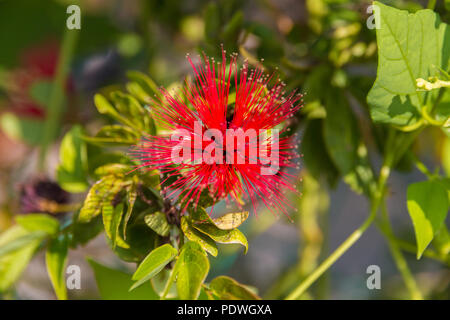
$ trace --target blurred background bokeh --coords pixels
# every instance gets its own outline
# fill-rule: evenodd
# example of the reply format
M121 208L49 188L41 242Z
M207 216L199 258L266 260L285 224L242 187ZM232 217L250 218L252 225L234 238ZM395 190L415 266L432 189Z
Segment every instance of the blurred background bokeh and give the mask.
M93 103L93 94L124 86L127 70L139 70L149 75L158 86L176 87L191 71L185 54L204 53L209 56L219 56L221 43L229 53L235 52L255 66L262 66L269 72L277 71L289 90L296 89L306 93L305 104L294 126L303 136L307 122L312 143L323 115L322 97L331 84L343 90L351 106L362 124L368 116L365 98L375 79L377 57L375 32L366 27L368 1L360 0L97 0L68 1L64 0L0 0L0 233L12 224L14 216L42 209L33 207L35 197L51 198L62 203L75 204L83 200L83 194L69 195L56 184L55 174L61 137L75 124L82 124L88 132L94 132L108 120L98 114ZM299 210L293 213L294 223L263 211L247 220L242 229L249 239L249 252L245 256L239 247L220 247L219 258L210 258L212 266L209 278L226 273L241 282L255 287L264 298L281 298L306 275L364 220L368 211L368 201L339 179L334 167L318 174L307 173L302 160L302 181L299 186L306 189L301 199L292 198ZM359 299L400 298L405 296L405 288L393 262L384 239L375 227L371 228L312 288L316 298ZM49 91L56 75L61 46L66 35L67 6L76 3L81 7L81 27L64 81L64 107L49 145L44 164L40 152L49 123ZM92 270L86 261L87 255L112 268L132 271L134 266L120 261L109 248L102 233L87 245L69 252L69 264L80 265L82 272L82 289L69 291L70 299L99 298ZM389 185L390 197L388 203L397 236L414 245L414 233L406 208L406 187L409 183L422 180L423 176L409 162L392 176ZM407 254L408 262L422 290L430 297L448 299L450 278L448 266L427 258L417 261L413 252ZM16 286L13 297L21 299L55 299L46 271L43 252L34 258ZM430 168L437 166L442 155L443 134L430 129L413 148ZM368 290L366 268L372 264L380 266L382 274L382 290ZM424 7L427 1L383 1L396 7L413 11ZM381 165L377 153L377 143L373 137L366 137L375 166ZM450 13L440 1L437 9L447 23ZM317 157L321 157L321 152L309 144L308 149ZM227 208L220 206L214 209L218 215ZM299 151L306 153L301 144Z

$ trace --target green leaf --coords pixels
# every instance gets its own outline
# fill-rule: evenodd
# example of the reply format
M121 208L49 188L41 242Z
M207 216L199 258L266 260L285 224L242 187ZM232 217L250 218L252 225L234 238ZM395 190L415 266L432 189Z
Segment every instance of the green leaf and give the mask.
M199 244L190 241L184 244L178 259L174 267L174 270L176 278L176 285L179 297L183 300L194 300L198 298L201 290L201 286L206 278L210 267L208 258Z
M109 125L101 128L97 134L93 137L83 136L83 140L98 146L104 147L123 146L127 146L136 144L139 140L140 136L133 130L128 127L120 125Z
M227 230L223 230L214 224L214 222L208 214L203 208L199 208L190 210L191 226L209 237L215 241L219 243L227 243L225 244L237 243L243 245L245 248L245 254L248 249L248 243L246 237L237 229Z
M214 219L213 218L213 222L219 229L224 230L230 230L238 227L247 219L249 215L249 211L242 211L244 212L228 213L218 218Z
M48 274L53 286L56 295L59 300L67 300L67 291L65 281L65 272L67 263L68 245L69 243L67 237L61 235L61 237L53 239L50 242L46 252L46 262L47 270Z
M60 225L58 220L46 214L28 214L26 215L17 216L15 220L20 225L29 231L40 231L44 232L49 235L54 235L58 233Z
M116 119L119 118L120 120L120 117L118 113L115 109L110 103L104 96L100 94L96 94L94 97L94 101L95 105L96 106L99 113L109 115Z
M244 253L247 253L248 247L248 242L245 236L242 232L237 229L229 230L222 230L218 228L213 224L207 223L197 223L192 225L193 227L211 238L215 241L219 243L230 244L237 243L235 244L240 244L245 247Z
M112 101L114 102L115 106L119 113L127 118L137 127L145 131L149 130L148 123L145 119L150 115L145 110L140 104L138 100L132 96L128 94L123 93L119 91L114 91L116 92L112 92L110 96Z
M86 223L81 222L78 220L78 216L79 212L77 212L72 219L72 224L70 228L71 234L70 246L75 249L79 245L84 245L95 237L104 230L103 224L101 216L97 216Z
M215 278L211 281L209 285L209 289L222 300L259 300L262 299L252 292L245 286L239 283L235 280L229 277L225 276L220 276Z
M4 243L0 248L0 257L5 256L34 242L37 240L42 240L46 235L45 233L38 231L33 232L27 233L22 236L13 239L12 241ZM7 234L6 231L5 234Z
M192 227L191 223L184 215L181 219L181 229L188 240L198 243L204 250L213 256L216 257L218 253L217 247L214 241L208 236L199 231Z
M161 212L158 211L154 213L146 215L144 219L146 224L159 235L164 237L169 235L170 230L170 226L167 221L165 214Z
M0 256L0 293L5 292L12 285L16 282L28 264L37 248L38 248L43 239L43 235L41 232L40 235L29 241L24 242L13 250L4 255ZM0 235L0 248L2 248L18 239L22 238L31 233L20 225L17 225L10 228L1 234Z
M125 261L132 262L140 263L148 254L152 250L159 244L159 236L144 224L140 223L134 223L128 225L126 233L127 235L127 240L126 242L129 246L129 248L124 248L119 246L113 247L112 242L109 238L106 238L108 243L111 247L115 254L121 259Z
M197 207L197 209L189 208L188 209L190 216L191 219L194 224L199 223L209 223L214 224L213 220L212 219L203 207Z
M324 140L331 157L336 166L343 175L349 174L355 168L357 156L357 150L359 139L357 124L353 114L344 96L335 89L329 91L325 105L327 113L324 125Z
M132 280L136 281L130 289L130 291L133 290L141 285L146 282L161 271L166 265L174 259L178 252L178 251L169 244L165 244L151 251L149 255L145 258L139 266L136 271L133 275Z
M431 10L420 10L413 14L387 6L379 2L374 2L380 13L380 28L376 30L378 47L379 51L377 78L371 90L368 95L367 100L371 108L371 116L374 121L404 126L413 124L418 121L421 108L425 105L426 93L417 91L416 86L416 79L420 78L427 79L431 76L437 75L436 66L446 70L449 62L450 42L450 35L447 25L440 22L439 16ZM437 92L429 93L431 101L436 98Z
M137 196L137 189L136 184L133 183L127 193L127 211L124 218L123 227L123 234L126 241L126 232L129 220L130 219Z
M338 89L330 89L328 93L325 105L327 113L323 130L324 140L329 154L332 160L340 172L344 176L344 180L357 193L364 193L369 196L373 187L374 179L367 156L367 150L365 146L361 141L360 134L357 122L345 96Z
M80 222L89 222L93 218L99 215L104 205L110 204L116 194L121 191L124 186L124 181L120 177L113 175L109 175L104 177L98 181L91 187L85 200L83 206L80 211L78 218Z
M94 102L96 106L99 113L107 115L119 122L132 128L139 130L139 128L136 128L134 123L129 119L119 113L114 107L104 96L100 94L96 94L94 97Z
M104 266L89 258L88 261L93 270L101 298L105 300L159 300L159 296L154 291L149 282L143 285L129 293L129 289L133 284L130 274Z
M177 297L177 293L176 286L174 281L174 277L172 277L173 269L170 270L166 268L164 268L156 275L150 280L153 288L158 295L159 295L162 300L167 299L173 299Z
M112 175L120 177L123 176L132 170L132 168L130 165L118 163L110 163L97 167L94 172L94 176L98 177L99 178L106 176Z
M449 206L449 200L447 192L443 186L439 183L434 181L426 181L409 185L407 192L407 205L410 216L412 220L415 232L417 245L417 258L419 259L426 248L442 225L448 212Z
M161 95L161 93L156 84L153 80L146 75L140 72L136 71L130 71L128 72L127 73L127 77L133 81L138 85L139 85L142 90L142 91L146 93L146 96L142 96L140 97L148 103L152 102L152 99L154 95Z
M134 96L142 102L145 103L150 103L152 100L151 96L136 82L129 82L126 84L126 88L129 93Z
M320 180L321 177L325 177L326 180L331 187L335 186L338 180L339 172L329 155L324 141L323 126L323 121L319 119L309 121L304 133L301 145L304 162L308 170L315 178Z
M60 148L60 164L57 169L57 181L62 188L68 192L77 193L85 191L88 187L87 178L87 150L86 145L82 138L84 131L81 126L76 125L63 137Z
M112 242L113 250L117 245L124 248L129 248L129 246L121 237L119 233L119 229L123 214L123 204L121 203L114 207L112 204L107 204L103 205L102 210L103 223L105 228L105 231L107 235Z
M116 150L106 150L103 148L92 144L88 144L88 166L90 175L94 175L95 170L102 166L109 164L118 164L133 165L132 161L122 151Z

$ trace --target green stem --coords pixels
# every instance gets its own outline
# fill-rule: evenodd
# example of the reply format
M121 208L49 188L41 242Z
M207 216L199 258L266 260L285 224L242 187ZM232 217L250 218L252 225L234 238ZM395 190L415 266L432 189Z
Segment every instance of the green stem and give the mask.
M410 152L411 158L412 158L417 169L422 173L429 179L433 179L434 175L426 166L423 162L418 159L418 158L414 153Z
M445 121L441 121L433 119L433 118L428 112L426 108L427 108L426 106L421 109L421 114L423 118L427 122L431 125L440 127L444 125L445 123Z
M377 224L385 236L390 250L395 263L398 269L413 300L423 300L423 297L419 289L403 255L396 241L388 215L385 203L383 203L382 213L382 221Z
M64 88L66 81L67 74L69 70L71 58L75 47L79 32L78 30L72 30L66 29L59 55L59 59L57 69L49 99L48 112L44 129L39 162L39 168L43 170L46 158L46 154L50 144L55 137L58 129L64 98Z
M291 292L286 298L288 300L293 300L297 299L326 271L358 240L375 219L378 210L384 198L386 183L391 171L392 166L396 160L395 153L396 132L392 129L390 129L388 135L386 145L385 157L383 166L381 167L376 190L370 195L371 201L371 208L369 216L359 228L357 229L312 273Z
M385 185L390 173L391 157L388 157L385 162L380 171L380 175L378 181L378 188L372 198L371 208L369 217L364 222L361 226L357 229L317 268L286 297L286 300L293 300L297 299L326 271L356 242L373 222L379 207L383 198Z
M347 238L326 260L312 273L289 294L286 298L286 300L293 300L297 299L304 294L307 289L345 253L362 235L365 231L371 224L375 217L376 211L374 208L371 213L364 223Z
M428 3L427 8L433 10L435 9L436 3L438 1L434 0L429 0Z

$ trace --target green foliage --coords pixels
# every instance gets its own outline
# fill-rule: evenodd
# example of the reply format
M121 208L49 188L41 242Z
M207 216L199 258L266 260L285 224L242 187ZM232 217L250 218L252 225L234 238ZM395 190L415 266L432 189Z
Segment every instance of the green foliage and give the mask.
M78 218L80 222L88 222L100 214L104 205L111 205L114 198L123 188L125 183L122 177L124 176L111 174L106 176L95 183L91 188L84 202L84 204L81 210Z
M354 191L360 193L364 192L366 195L370 195L371 189L370 183L374 180L372 172L368 162L366 147L360 143L360 134L356 120L350 109L350 107L342 95L338 90L330 90L326 102L326 107L327 116L324 122L324 141L331 158L346 182L351 186Z
M125 146L135 144L139 141L139 136L130 128L119 125L109 125L101 128L97 134L93 137L83 137L85 141L89 142L96 145L103 146L110 146L108 147L117 146Z
M157 212L150 214L146 215L144 219L146 224L154 231L159 235L163 237L165 237L169 235L170 230L170 226L168 222L164 213L157 211Z
M21 275L31 259L33 254L39 246L41 242L45 237L45 233L41 231L30 231L17 224L16 226L10 228L0 235L0 248L3 248L0 252L0 292L2 293L9 289Z
M16 222L20 225L27 230L31 232L43 232L48 235L56 235L59 230L60 226L59 222L56 219L44 214L28 214L30 215L16 217Z
M199 231L193 227L191 221L185 217L182 217L181 222L181 229L188 240L198 243L204 250L216 258L218 251L216 244L213 239L207 235Z
M222 300L259 300L260 298L245 286L239 283L233 279L229 277L225 276L220 276L213 279L209 284L209 288L215 296Z
M130 291L138 287L159 273L167 264L173 260L178 253L178 251L169 244L165 244L153 250L142 262L139 266L134 274L131 279L136 281L134 285L130 289Z
M423 182L415 183L408 186L407 197L407 204L409 213L413 223L416 236L417 246L417 258L419 259L437 232L441 228L450 207L449 199L450 189L446 190L445 186L437 181L425 181Z
M128 94L118 91L110 93L110 97L112 104L105 97L100 94L95 94L94 101L99 113L107 115L122 124L118 125L105 127L94 137L87 138L88 141L95 143L133 144L133 136L135 142L140 136L148 134L154 134L156 129L155 124L148 110L146 110L136 98Z
M94 103L101 118L85 126L71 125L61 141L56 177L59 185L70 193L86 192L85 198L70 218L62 216L60 221L46 214L40 213L18 216L15 225L0 235L0 293L10 290L38 248L45 248L48 274L58 299L67 299L64 278L68 249L84 245L104 231L107 243L119 259L139 265L133 275L90 261L102 299L260 299L254 290L226 276L219 276L205 283L210 267L209 254L215 257L213 265L222 263L217 244L239 244L248 250L248 240L239 228L250 215L247 211L227 213L218 218L211 218L207 212L219 201L206 187L197 198L192 196L193 190L183 190L175 202L165 188L183 176L183 172L166 180L168 173L142 170L128 152L148 135L167 134L169 130L158 117L158 105L166 99L159 88L160 83L168 84L181 71L168 66L177 55L169 50L173 39L186 35L186 41L212 57L221 57L220 42L228 53L237 52L253 67L260 67L270 74L277 69L277 76L287 83L286 90L296 89L305 94L303 108L295 118L289 119L289 131L283 132L283 137L303 130L302 154L303 197L297 201L300 212L293 215L302 239L299 260L270 291L270 297L284 297L298 279L305 279L287 298L320 297L319 290L309 288L362 234L374 220L386 237L394 259L413 298L421 297L401 250L414 251L418 257L431 257L448 265L450 238L445 221L449 208L450 182L437 171L431 173L416 155L421 146L412 147L424 127L435 127L445 138L440 158L445 174L450 175L450 91L448 87L450 60L450 29L439 16L444 7L423 11L418 3L393 1L411 12L374 2L380 28L375 31L365 27L366 16L359 12L360 1L305 0L305 20L300 23L269 2L263 1L257 5L273 15L273 25L250 19L242 1L218 0L194 5L199 10L184 16L183 7L172 1L143 1L135 31L131 34L118 35L103 20L87 15L83 30L109 31L93 41L118 38L118 52L127 58L127 67L137 65L141 53L151 60L149 68L152 78L138 71L127 71L128 82L122 87L109 85L94 96ZM353 191L366 197L370 205L370 216L335 252L320 265L326 236L322 219L328 208L330 191L342 179ZM414 164L430 180L411 184L408 188L406 205L413 223L418 248L399 239L391 228L385 202L389 193L387 180L393 170L412 170ZM8 136L35 144L41 142L45 126L43 121L23 118L10 111L1 113L0 125ZM42 79L30 86L28 93L32 101L47 110L53 86L52 80ZM10 66L18 55L21 38L7 45L0 62ZM15 10L12 5L1 4L0 16L7 16ZM87 50L90 38L81 33L80 51ZM236 102L236 89L232 80L229 98L230 106ZM18 22L0 18L0 24L11 26L17 27ZM378 47L378 67L376 80L372 74ZM371 156L382 161L380 171L376 172L378 162L371 162ZM165 30L164 37L152 36L161 27ZM47 9L54 12L60 5L51 4ZM0 89L6 87L0 73ZM167 90L173 90L179 83L172 83ZM150 35L147 20L153 22ZM33 40L40 30L32 30ZM61 106L73 100L62 99ZM18 34L29 37L21 28ZM56 123L55 128L68 128Z
M156 300L160 298L155 292L149 283L144 284L138 288L130 292L129 289L134 283L131 279L131 275L122 271L112 269L98 263L91 259L87 259L94 272L97 285L101 298L105 300Z
M60 148L60 164L57 169L57 180L60 186L67 191L72 193L83 192L88 188L87 177L87 148L85 143L82 138L84 131L81 126L76 125L66 134L62 140Z
M430 10L420 10L413 14L387 6L378 2L374 2L380 9L380 27L377 31L377 40L379 51L379 58L377 78L372 89L368 95L368 102L371 106L371 114L374 121L403 126L417 124L425 110L434 104L438 96L437 91L427 94L418 90L416 86L416 79L439 75L439 68L445 70L449 67L450 51L450 33L447 24L441 23L438 15Z
M323 138L323 120L310 120L305 130L303 137L303 141L301 145L301 150L303 155L304 163L311 174L320 180L323 176L330 186L335 186L338 178L339 178L339 172L330 157L326 148Z
M65 280L65 274L67 263L68 246L69 244L67 237L63 235L59 237L51 240L48 246L46 253L46 259L47 271L48 273L57 297L60 300L67 300L67 292Z
M216 242L219 243L231 244L234 243L240 244L245 247L245 254L248 249L248 243L246 237L236 228L224 230L218 227L204 209L200 208L199 209L191 211L190 217L191 221L188 227L192 227ZM202 240L203 245L206 242ZM211 250L214 252L214 249Z
M113 250L117 245L124 248L129 248L129 245L124 241L120 235L119 230L123 214L123 204L120 204L114 207L113 205L107 204L102 206L102 214L105 231L107 235L111 241Z
M231 230L236 228L240 226L249 216L249 212L247 211L242 211L244 212L228 213L218 218L212 220L215 226L222 230Z
M205 279L209 271L210 266L209 261L200 245L194 242L187 242L183 247L174 267L174 276L176 280L176 285L179 297L184 300L193 300L197 299L200 293L201 286Z

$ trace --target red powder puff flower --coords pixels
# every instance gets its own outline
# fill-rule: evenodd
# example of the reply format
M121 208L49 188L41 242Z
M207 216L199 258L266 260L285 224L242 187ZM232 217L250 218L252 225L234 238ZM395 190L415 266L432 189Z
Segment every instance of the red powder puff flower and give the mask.
M156 99L153 111L155 116L166 124L173 133L171 136L146 136L131 154L142 163L139 167L147 167L152 170L158 169L165 178L160 182L168 184L166 191L171 190L167 197L179 196L186 207L191 202L196 207L203 191L208 191L211 197L216 200L227 198L233 200L240 207L241 197L250 198L255 210L258 197L272 212L281 211L286 214L287 201L282 191L287 189L295 191L291 180L295 177L287 172L287 168L297 168L295 161L298 157L291 138L287 137L280 138L280 133L286 130L286 121L301 107L302 95L293 93L284 95L284 84L277 80L270 89L269 84L273 77L266 76L261 69L249 70L247 62L238 70L236 55L232 55L228 68L224 50L221 63L205 57L202 65L196 67L188 55L188 59L193 69L195 80L191 82L186 81L180 92L172 94L161 88L162 97ZM232 97L235 91L235 100L232 104Z

